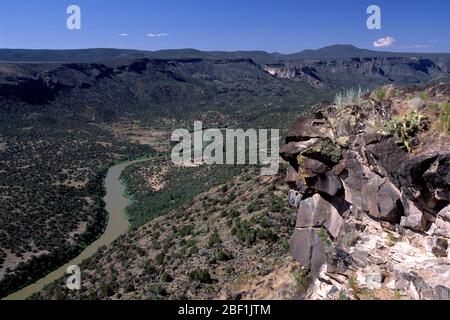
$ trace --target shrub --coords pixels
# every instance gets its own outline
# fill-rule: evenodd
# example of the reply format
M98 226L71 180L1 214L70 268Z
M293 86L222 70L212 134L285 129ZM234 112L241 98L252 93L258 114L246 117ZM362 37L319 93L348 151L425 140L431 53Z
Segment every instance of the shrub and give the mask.
M362 103L362 98L364 94L360 86L357 90L353 88L337 94L335 98L335 103L337 107L341 108L350 105L358 105Z
M155 239L153 240L152 241L151 245L154 250L157 250L161 249L161 245L159 241Z
M155 284L151 284L149 288L149 292L150 296L155 296L153 295L160 296L165 296L167 295L167 291L166 290L162 285L158 283L153 283Z
M259 239L265 240L271 242L275 242L278 238L278 237L272 230L268 229L258 229L256 233L256 237Z
M258 223L264 228L266 228L270 226L269 220L268 219L265 215L261 214L260 214L256 216L251 218L251 222L254 223Z
M360 237L359 236L358 232L354 230L344 234L342 238L342 243L343 245L348 247L352 247L356 244Z
M101 294L105 297L109 297L113 295L114 293L114 291L113 284L109 283L101 283L100 286L100 290Z
M197 254L198 252L198 248L195 244L194 246L190 247L189 251L189 255L191 256Z
M208 270L204 269L197 269L189 273L189 280L192 282L199 282L205 284L212 284L213 282Z
M160 265L164 264L165 258L165 257L164 253L162 253L158 254L155 258L155 262L159 265Z
M125 292L127 292L127 293L135 291L135 287L133 283L129 283L126 285Z
M234 270L232 266L228 265L224 268L225 273L228 275L232 274Z
M318 237L327 248L331 246L332 242L329 235L327 230L323 228L318 228L320 229L316 229L316 234Z
M415 111L413 111L408 114L401 116L397 116L387 123L386 129L388 134L394 135L397 139L396 143L402 148L411 153L412 147L409 141L416 136L418 132L428 126L428 118L420 114Z
M307 270L302 270L298 272L293 272L292 274L297 286L298 293L302 295L302 294L306 293L308 285L309 273Z
M239 216L239 212L238 212L233 208L231 208L228 213L228 214L231 218L235 218Z
M161 275L161 281L163 282L167 282L165 283L171 282L173 281L173 277L169 274L167 272L163 272Z
M285 252L289 252L290 246L288 241L287 240L283 240L281 243L281 249Z
M283 203L278 197L274 196L273 196L271 200L271 203L269 207L269 211L274 212L281 212L283 207Z
M152 274L156 273L157 270L156 269L151 263L152 262L148 261L144 263L143 268L143 272L146 274Z
M235 235L240 241L244 242L248 245L249 245L253 244L256 240L256 230L250 227L250 223L246 220L242 221L237 221L233 227L231 231L232 235Z
M194 229L194 226L192 225L184 225L184 226L180 228L177 232L178 235L182 237L184 237L190 235Z
M220 249L216 251L215 258L218 261L228 261L232 259L233 257L230 251Z
M440 106L440 108L439 125L442 132L446 133L450 131L450 103L447 103Z
M339 300L348 300L346 293L342 290L339 292Z
M218 244L222 242L222 241L218 232L217 228L215 228L208 241L208 245L209 247L213 247L216 244Z
M425 92L421 92L419 95L419 98L423 100L428 100L429 97L427 92L423 91Z
M250 213L254 212L259 210L260 208L258 201L254 201L250 203L247 207L247 211Z
M383 101L385 99L386 95L386 94L383 88L378 88L380 89L375 90L373 94L374 98L378 101Z
M175 243L173 240L168 238L168 240L167 238L164 242L163 249L163 251L167 251L171 248L172 248Z
M432 110L439 110L440 106L436 103L431 103L427 105L428 108Z

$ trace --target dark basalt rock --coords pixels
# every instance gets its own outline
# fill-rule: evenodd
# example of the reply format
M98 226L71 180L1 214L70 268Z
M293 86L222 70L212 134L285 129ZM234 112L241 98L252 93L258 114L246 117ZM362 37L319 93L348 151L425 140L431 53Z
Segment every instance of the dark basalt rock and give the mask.
M447 257L448 241L447 239L441 238L437 238L432 248L432 253L437 257Z
M403 207L401 203L401 194L399 190L395 188L395 186L388 181L385 181L381 186L377 192L378 202L378 215L371 212L368 213L377 218L394 223L399 223L400 219L404 212Z
M328 202L322 198L319 194L315 194L314 196L300 202L297 218L296 227L301 228L314 227L318 228L325 227L333 238L337 238L338 235L343 224L343 220L336 208L335 208Z
M412 230L419 231L423 232L429 229L430 225L429 221L427 220L427 216L411 201L402 193L402 204L404 211L404 217L401 218L401 226Z
M323 139L314 144L310 147L301 152L301 155L310 159L316 160L330 167L331 168L338 164L342 156L341 149L334 143L329 139Z
M323 244L319 241L317 233L323 229L329 234L332 248L331 257L338 248L340 235L345 234L345 227L349 221L360 221L369 217L378 222L382 228L391 232L409 232L431 237L427 240L427 250L439 257L446 257L448 253L448 241L450 241L450 215L448 211L450 199L450 152L441 150L442 145L436 144L425 134L425 139L421 140L422 134L432 129L428 120L426 125L418 124L419 129L410 132L408 152L401 148L397 134L373 123L384 123L387 129L391 118L405 113L401 105L399 110L392 110L399 106L390 100L394 95L392 87L383 101L370 100L368 95L366 101L358 105L319 107L308 113L302 114L290 128L281 156L290 163L292 168L288 170L287 181L293 190L289 196L290 203L298 208L296 228L290 242L292 254L303 266L312 268L317 271L324 260ZM366 251L360 251L352 250L352 265L364 265L370 261ZM328 267L332 267L332 261L328 261ZM314 265L313 260L321 262ZM429 295L424 291L423 296Z
M286 140L288 144L283 150L283 156L295 169L289 171L289 184L293 189L289 196L290 203L298 207L296 228L290 242L292 256L304 266L311 269L316 281L309 289L308 298L336 297L330 294L334 286L339 287L345 280L335 275L350 275L356 268L358 275L371 272L367 266L376 265L380 270L380 284L384 281L382 275L394 273L394 288L408 292L413 290L413 298L428 299L448 299L448 287L431 284L429 272L423 271L424 279L410 272L397 274L397 261L403 261L403 245L396 246L397 242L406 242L413 247L420 247L419 252L426 250L431 259L448 257L450 236L450 151L445 140L449 138L436 130L437 114L434 119L429 108L424 107L417 109L414 98L423 88L416 89L402 102L395 93L395 87L386 90L383 102L372 95L359 105L331 106L310 112L299 117L292 127ZM374 248L370 240L383 230L394 237L384 244L377 240ZM425 121L416 123L407 116L408 112L420 112ZM444 101L442 94L449 85L434 94ZM411 127L415 129L408 131L408 135L396 131ZM353 226L359 222L364 228L357 230ZM306 147L304 143L313 139L314 143ZM388 252L399 257L383 257ZM402 139L407 139L408 148L402 148L405 144ZM399 262L400 269L406 267ZM326 269L320 267L327 263ZM397 250L389 249L391 245Z
M341 193L343 189L343 186L341 180L335 175L330 173L326 173L328 174L318 176L315 184L314 187L318 192L324 193L333 197L334 197Z
M303 156L301 160L301 168L305 171L312 175L324 174L330 171L330 167L328 166L324 163L320 161Z
M299 262L303 268L310 270L311 274L317 275L319 271L322 266L327 260L326 253L327 249L326 246L317 234L317 229L313 228L307 228L305 229L295 229L293 234L289 242L290 246L291 254L295 260Z
M430 192L435 193L439 200L445 200L446 202L450 201L450 154L446 154L444 155L440 155L437 159L423 175L423 178Z
M287 143L294 141L304 141L309 140L313 138L326 138L333 139L334 135L332 129L328 123L324 118L321 112L311 113L302 114L294 123L291 127L288 133L286 140Z
M286 161L292 164L292 165L296 165L297 163L297 157L300 153L309 148L318 142L319 142L319 139L314 138L307 141L294 142L290 142L282 146L280 150L280 156Z
M440 211L437 216L435 221L435 225L432 231L433 236L444 237L450 239L450 205Z
M395 144L395 137L380 141L380 136L372 135L368 135L364 140L367 159L369 164L373 167L376 172L382 176L395 178L398 173L397 170L409 159L410 155Z

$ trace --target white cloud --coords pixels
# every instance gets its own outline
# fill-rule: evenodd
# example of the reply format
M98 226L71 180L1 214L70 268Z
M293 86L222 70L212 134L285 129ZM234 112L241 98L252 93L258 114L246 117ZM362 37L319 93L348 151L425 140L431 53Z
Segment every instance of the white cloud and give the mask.
M386 37L376 40L373 44L373 46L377 48L386 47L390 47L394 44L396 40L394 38L390 37Z
M166 33L147 33L147 36L150 37L164 37L169 35Z
M128 35L128 33L120 33L119 36L122 37L127 37Z

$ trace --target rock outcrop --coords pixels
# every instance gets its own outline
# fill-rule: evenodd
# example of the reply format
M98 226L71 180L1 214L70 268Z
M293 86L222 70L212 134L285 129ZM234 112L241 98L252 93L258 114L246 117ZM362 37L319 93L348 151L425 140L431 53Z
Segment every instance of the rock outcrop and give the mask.
M289 163L285 182L290 186L289 203L298 209L297 222L290 243L292 256L310 273L311 284L305 297L325 299L347 296L364 299L373 290L388 294L417 299L448 299L450 290L450 260L449 256L450 224L450 134L440 127L443 110L439 106L450 102L449 85L437 85L425 88L397 89L391 86L382 88L376 93L356 97L344 104L320 105L299 117L290 129L280 153L283 159Z

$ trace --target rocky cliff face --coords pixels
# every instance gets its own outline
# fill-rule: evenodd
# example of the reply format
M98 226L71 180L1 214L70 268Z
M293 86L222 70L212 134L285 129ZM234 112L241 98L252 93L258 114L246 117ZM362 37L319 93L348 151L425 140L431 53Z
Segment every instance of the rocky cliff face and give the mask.
M311 299L360 298L448 299L450 291L450 255L450 137L448 132L450 85L438 85L421 88L402 88L386 87L364 97L354 96L344 102L338 100L334 105L318 106L308 113L301 115L291 127L280 155L290 164L285 181L290 186L289 203L298 209L296 226L290 241L291 254L303 267L309 275L309 285L304 297Z
M386 56L384 57L371 57L336 59L301 59L289 62L270 65L265 66L264 69L271 74L279 78L304 81L315 87L321 87L326 86L331 87L336 86L340 87L363 86L370 86L388 83L403 84L408 84L425 83L433 81L441 81L449 78L449 70L450 64L448 58L432 57L404 57Z

